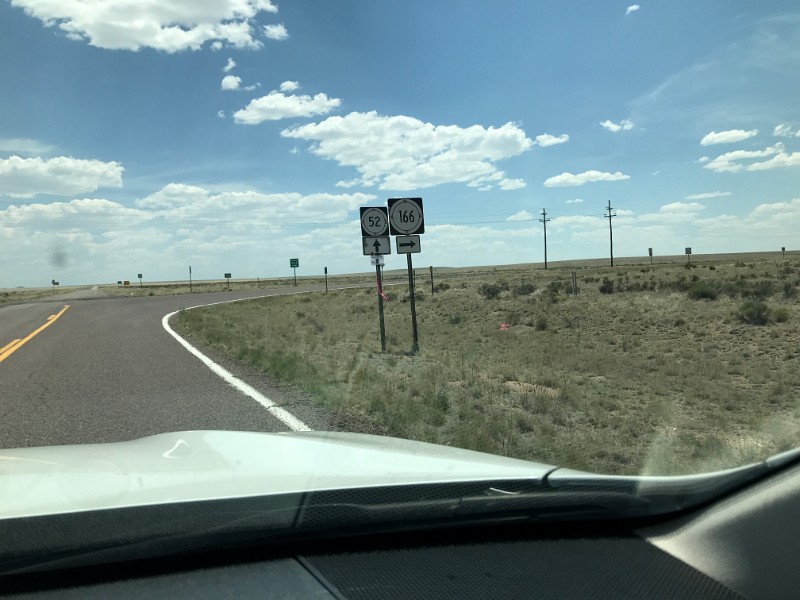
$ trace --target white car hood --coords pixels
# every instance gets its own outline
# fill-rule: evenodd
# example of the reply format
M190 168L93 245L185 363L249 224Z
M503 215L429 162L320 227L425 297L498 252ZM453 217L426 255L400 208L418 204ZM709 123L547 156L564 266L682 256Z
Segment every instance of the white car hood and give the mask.
M214 431L188 431L162 434L137 440L116 443L0 450L0 519L144 505L321 490L440 482L516 479L540 480L556 467L444 446L365 434L308 432L286 433L261 433Z

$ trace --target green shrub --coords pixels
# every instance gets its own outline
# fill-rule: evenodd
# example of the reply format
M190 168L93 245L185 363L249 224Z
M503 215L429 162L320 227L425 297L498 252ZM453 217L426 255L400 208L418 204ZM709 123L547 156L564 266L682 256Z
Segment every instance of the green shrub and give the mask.
M794 298L797 294L797 289L793 283L786 281L783 285L783 294L784 298L789 299Z
M482 296L488 300L496 299L500 294L503 290L501 286L497 284L491 283L481 283L478 289L478 291Z
M546 330L547 326L547 321L545 317L541 316L540 316L538 317L537 317L534 323L534 328L539 331L543 331Z
M535 292L536 288L534 284L529 282L524 282L513 288L512 292L514 296L527 296L532 294Z
M763 302L754 300L750 300L742 304L737 315L741 322L754 325L766 325L769 321L771 317L771 311L767 305Z
M716 287L707 282L696 281L688 290L688 297L695 300L705 299L716 300L718 296L718 291Z
M602 283L599 287L599 291L604 294L614 294L614 281L604 276Z
M773 295L774 289L773 282L768 280L762 280L755 283L752 290L752 295L754 299L759 300L765 300Z
M782 323L788 321L790 314L789 310L784 307L778 307L773 312L773 317L775 322Z
M458 325L462 323L464 319L461 315L457 314L452 314L447 316L447 322L452 325Z

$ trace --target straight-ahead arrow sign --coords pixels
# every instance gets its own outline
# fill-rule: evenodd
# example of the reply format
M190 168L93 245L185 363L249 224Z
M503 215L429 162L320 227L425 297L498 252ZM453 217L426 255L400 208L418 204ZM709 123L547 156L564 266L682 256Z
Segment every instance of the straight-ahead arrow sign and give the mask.
M396 248L398 254L404 254L417 253L421 252L420 235L411 235L407 236L396 236Z
M380 255L391 254L391 247L390 238L387 236L381 236L379 237L362 237L363 251L363 255Z

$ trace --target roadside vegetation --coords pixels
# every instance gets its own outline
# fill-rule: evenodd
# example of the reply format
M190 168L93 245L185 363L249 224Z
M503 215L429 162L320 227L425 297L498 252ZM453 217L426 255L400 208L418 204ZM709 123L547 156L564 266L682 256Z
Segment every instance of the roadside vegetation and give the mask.
M437 271L435 295L421 269L417 284L420 352L412 356L407 286L387 287L386 320L387 352L380 352L375 288L268 298L181 312L177 328L200 342L258 367L275 379L302 388L331 411L339 429L391 435L600 472L632 474L674 474L736 466L800 445L800 259L702 263L542 269L526 267ZM573 295L571 272L575 270L579 295Z

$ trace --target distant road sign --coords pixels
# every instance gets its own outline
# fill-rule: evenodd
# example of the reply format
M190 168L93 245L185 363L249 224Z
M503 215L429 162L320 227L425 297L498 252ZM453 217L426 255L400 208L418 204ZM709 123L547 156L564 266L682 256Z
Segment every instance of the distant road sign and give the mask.
M363 251L363 255L382 255L391 254L391 245L389 236L383 236L379 237L362 237Z
M396 249L398 254L418 253L421 251L420 236L418 235L412 235L408 236L398 236L395 238L396 242Z
M685 253L686 255L690 255L692 254L692 250L691 247L686 247L685 249Z
M384 207L360 207L362 237L382 237L389 235L388 214L388 210Z
M424 233L424 223L422 198L393 198L388 200L389 221L390 231L391 235L403 235L420 234Z
M384 266L384 259L382 255L374 255L372 256L371 257L371 262L372 266Z
M299 268L299 258L290 258L290 268Z
M231 273L225 273L224 276L224 278L229 279L232 277Z

